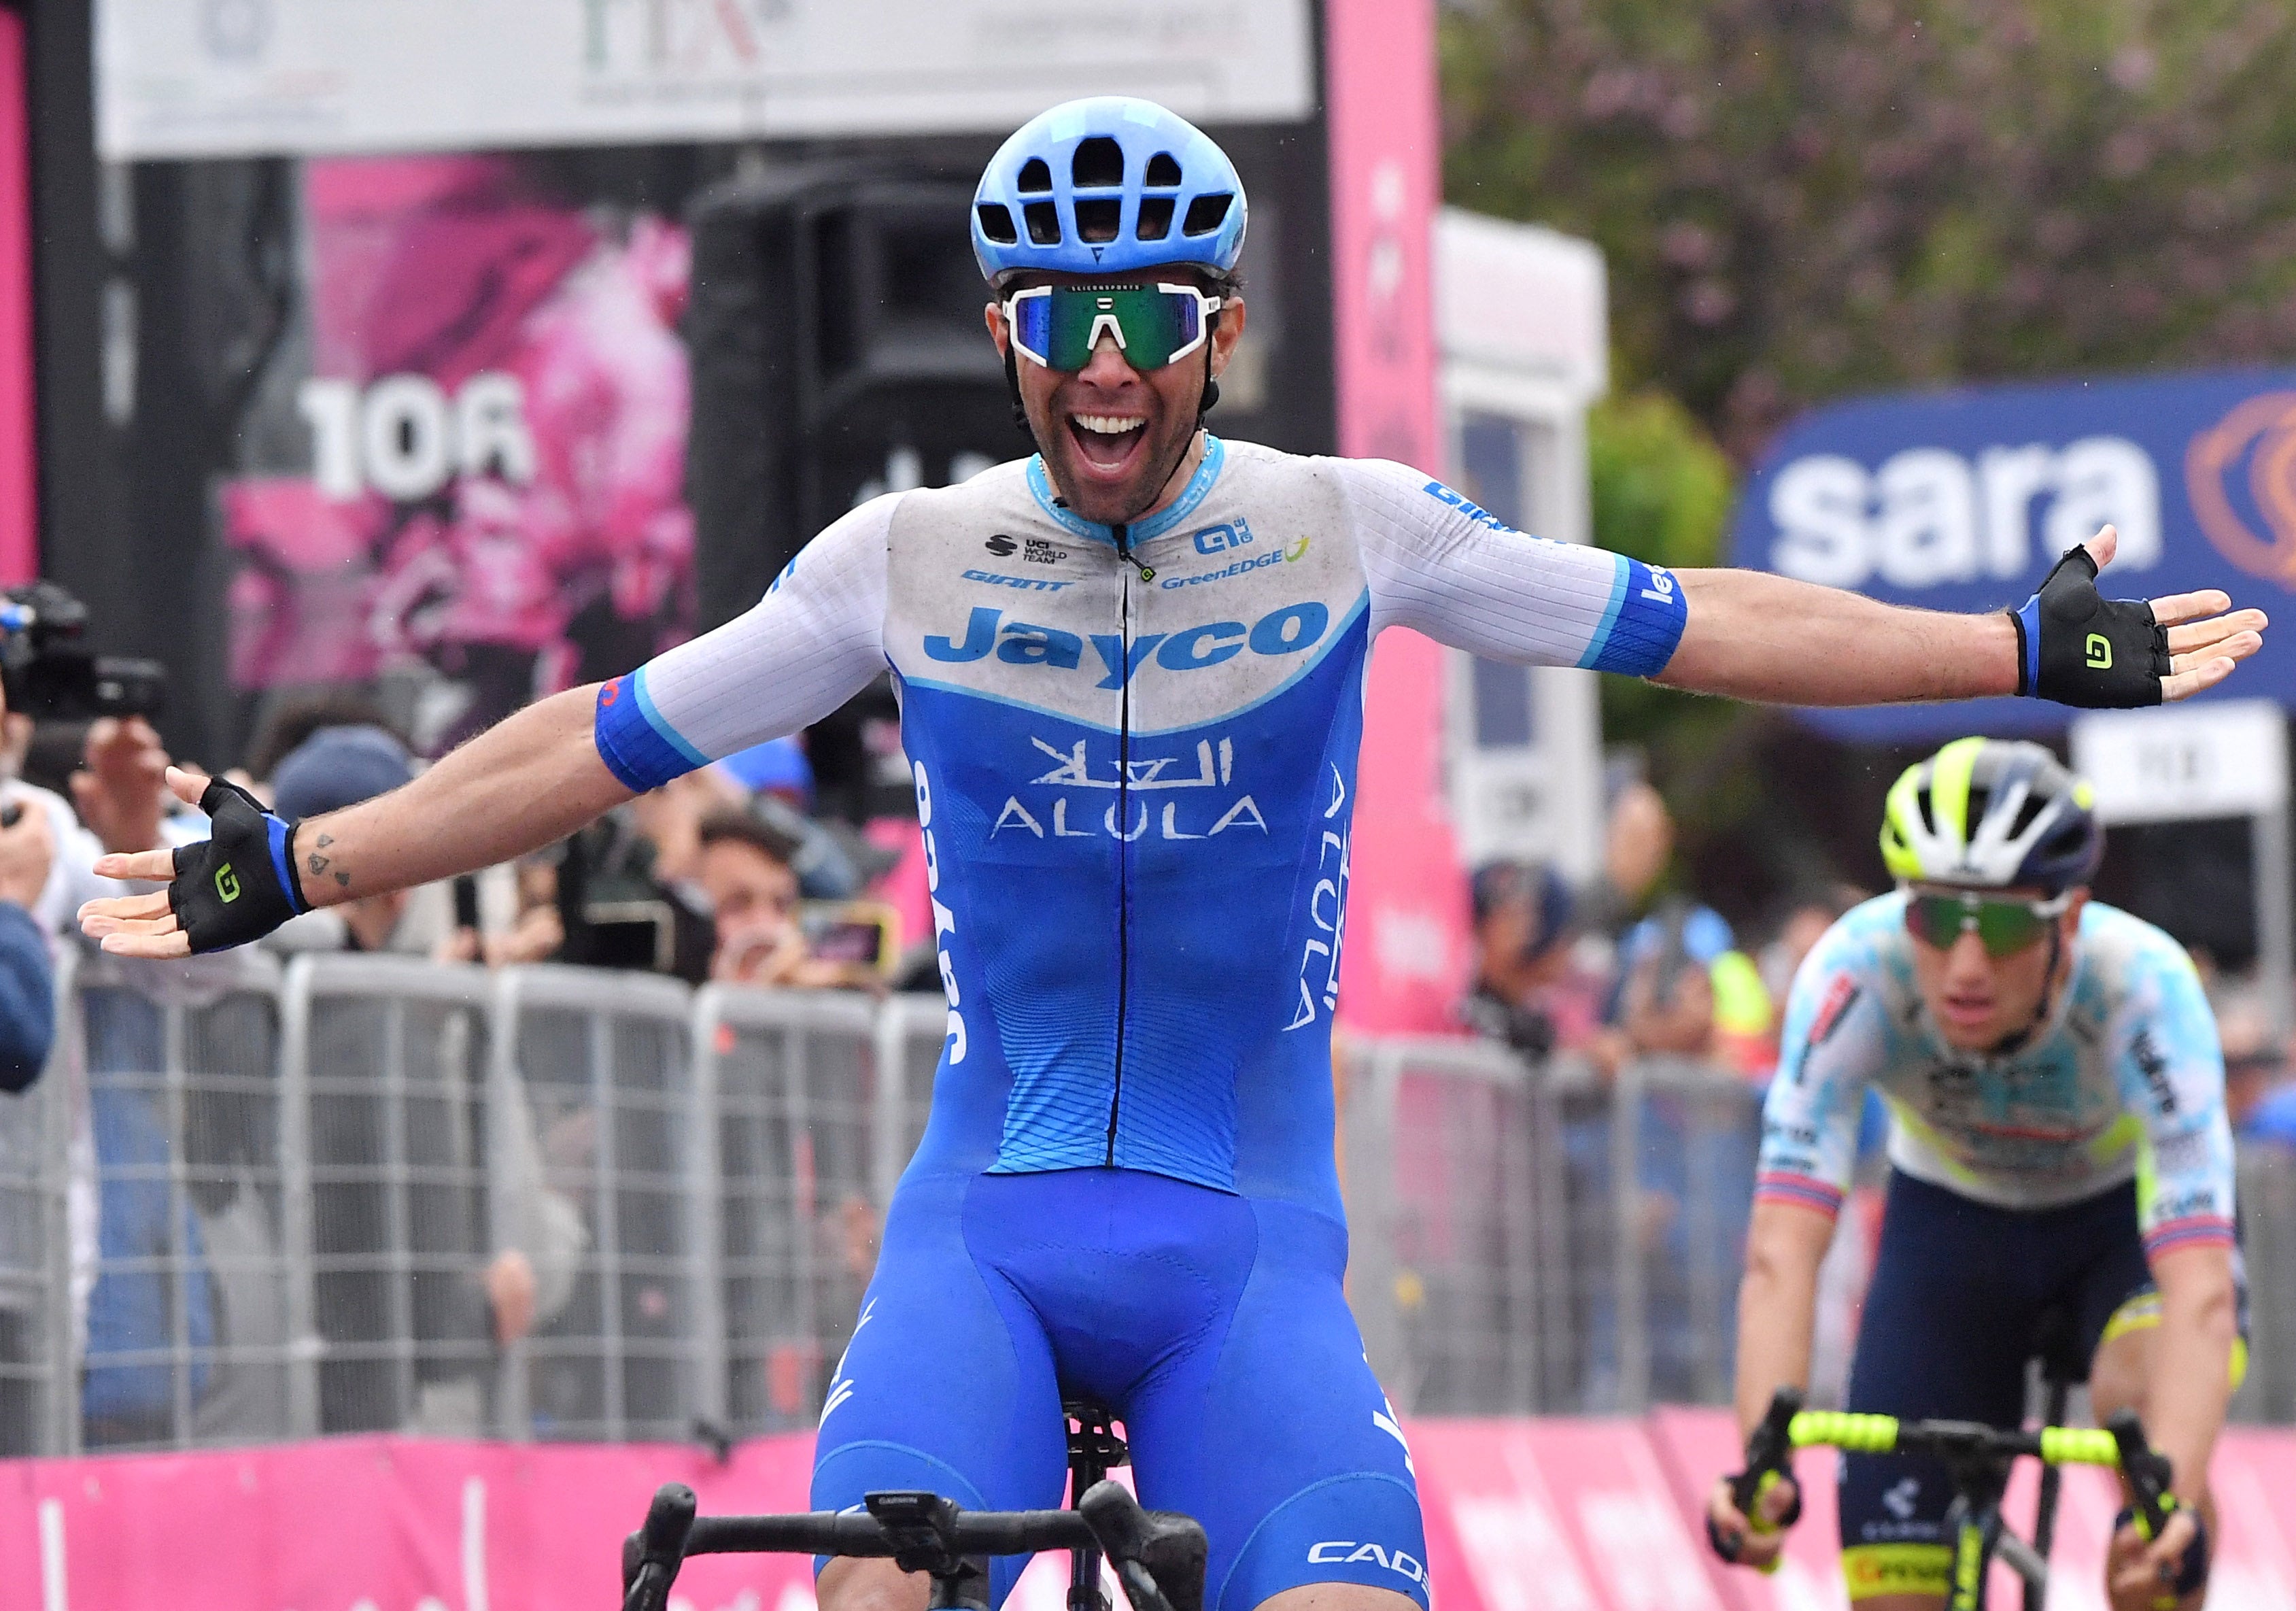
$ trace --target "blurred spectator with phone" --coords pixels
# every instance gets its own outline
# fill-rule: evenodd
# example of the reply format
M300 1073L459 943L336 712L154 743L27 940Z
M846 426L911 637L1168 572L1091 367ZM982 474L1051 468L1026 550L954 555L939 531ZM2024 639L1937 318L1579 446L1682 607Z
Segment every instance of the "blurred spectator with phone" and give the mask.
M700 883L713 908L716 941L709 977L720 982L802 988L880 988L885 937L881 925L852 920L831 925L829 955L817 954L802 919L800 882L791 864L799 842L742 807L722 807L705 815L698 828ZM856 943L869 939L859 931L875 927L874 943Z

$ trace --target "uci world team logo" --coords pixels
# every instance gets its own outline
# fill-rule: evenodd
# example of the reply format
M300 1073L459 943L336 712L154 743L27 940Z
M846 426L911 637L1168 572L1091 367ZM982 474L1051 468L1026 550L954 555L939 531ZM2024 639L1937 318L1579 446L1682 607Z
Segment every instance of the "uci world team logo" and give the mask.
M2296 593L2296 392L2280 390L2244 399L2217 424L2194 438L2186 455L2187 493L2201 527L2213 546L2238 568Z

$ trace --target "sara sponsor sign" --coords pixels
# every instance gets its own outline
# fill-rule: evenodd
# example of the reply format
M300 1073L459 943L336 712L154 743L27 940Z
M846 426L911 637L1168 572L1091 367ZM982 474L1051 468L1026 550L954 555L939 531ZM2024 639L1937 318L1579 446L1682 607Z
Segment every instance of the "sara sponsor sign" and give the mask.
M1750 482L1734 530L1735 563L1927 608L1970 612L2021 604L2063 550L2111 522L2120 530L2120 555L2103 582L2108 594L2147 596L2213 587L2272 612L2296 591L2296 371L2243 370L2149 379L1973 389L1933 396L1876 399L1816 411L1785 434ZM1996 701L1978 705L1808 714L1815 724L1849 738L1910 740L1968 730L2038 730L2062 726L2066 712L2029 702ZM2296 645L2272 642L2226 691L2232 695L2296 699Z
M1004 131L1069 95L1118 92L1154 96L1199 121L1296 121L1314 107L1313 41L1307 0L98 0L98 144L107 160L963 130Z

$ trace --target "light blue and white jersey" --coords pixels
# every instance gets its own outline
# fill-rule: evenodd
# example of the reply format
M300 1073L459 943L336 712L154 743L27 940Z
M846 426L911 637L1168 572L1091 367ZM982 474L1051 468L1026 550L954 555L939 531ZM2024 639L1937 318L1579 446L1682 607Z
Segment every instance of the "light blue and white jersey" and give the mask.
M1122 533L1078 519L1055 497L1039 459L1008 464L956 487L888 495L855 510L814 539L753 611L602 689L597 731L602 756L636 790L821 718L890 664L923 832L949 1023L920 1164L1027 1171L1113 1165L1337 1211L1329 1040L1340 970L1365 662L1378 631L1400 624L1487 657L1647 675L1667 664L1686 620L1681 592L1669 573L1598 550L1524 537L1425 475L1394 464L1297 456L1208 438L1201 466L1175 503Z
M2231 1244L2234 1207L2233 1143L2225 1105L2223 1062L2213 1014L2186 952L2164 932L2128 914L2092 900L2083 911L2072 972L2042 1030L2008 1056L1977 1057L1952 1051L1938 1034L1915 983L1902 892L1866 902L1836 922L1800 967L1788 1006L1778 1070L1766 1105L1758 1196L1833 1212L1850 1180L1865 1089L1878 1089L1890 1109L1890 1159L1913 1177L1997 1207L2041 1209L2078 1202L2136 1178L2140 1223L2148 1253L2199 1243Z

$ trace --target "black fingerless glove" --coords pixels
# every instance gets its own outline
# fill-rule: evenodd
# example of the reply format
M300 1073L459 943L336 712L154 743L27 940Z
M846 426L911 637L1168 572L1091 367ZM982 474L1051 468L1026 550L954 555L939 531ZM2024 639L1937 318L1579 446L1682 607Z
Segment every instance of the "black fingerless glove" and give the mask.
M293 865L292 837L296 825L266 810L251 794L230 783L214 779L199 802L212 825L209 840L180 847L174 853L175 877L168 887L169 905L194 954L228 949L259 939L310 908L300 891Z
M2141 600L2106 600L2095 588L2096 565L2084 546L2066 551L2030 600L2010 614L2018 634L2019 694L2082 708L2128 708L2161 703L2161 680L2171 671L2166 629L2156 623L2150 604Z

